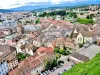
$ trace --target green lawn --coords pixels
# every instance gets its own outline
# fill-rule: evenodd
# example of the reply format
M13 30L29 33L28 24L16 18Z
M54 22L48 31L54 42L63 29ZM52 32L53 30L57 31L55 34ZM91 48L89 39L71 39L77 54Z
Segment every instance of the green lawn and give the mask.
M100 75L100 53L96 55L93 59L88 62L84 63L80 63L75 66L66 72L61 75Z

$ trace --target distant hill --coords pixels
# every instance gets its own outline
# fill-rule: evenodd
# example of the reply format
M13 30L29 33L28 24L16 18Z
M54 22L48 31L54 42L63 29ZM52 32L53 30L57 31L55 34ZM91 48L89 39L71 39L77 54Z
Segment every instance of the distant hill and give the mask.
M30 5L23 6L16 8L12 8L11 10L17 11L21 11L24 10L26 11L29 10L27 11L32 10L40 9L43 8L41 9L45 8L43 9L50 8L60 7L58 8L67 7L71 7L81 5L85 5L96 4L100 4L100 0L90 0L92 1L88 0L84 0L86 1L81 1L71 3L73 2L71 2L65 1L59 4L51 4L48 2L44 2L42 5L41 3L37 5L32 6L32 4L33 4L35 3L31 3Z
M0 10L1 13L13 12L13 10L1 9Z
M66 6L66 3L62 3L64 4L51 5L42 5L30 6L32 5L17 7L19 8L13 8L9 10L18 11L26 11L39 10L39 11L49 9L47 10L52 9L50 10L57 9L65 9L77 7L90 5L92 4L83 4L79 5L81 4L77 4L71 5L73 4L67 4Z
M17 11L21 10L25 10L23 11L27 10L26 11L39 9L44 9L53 8L57 7L60 8L66 5L62 5L58 4L60 5L42 5L30 6L32 5L18 7L19 8L12 8L11 10Z

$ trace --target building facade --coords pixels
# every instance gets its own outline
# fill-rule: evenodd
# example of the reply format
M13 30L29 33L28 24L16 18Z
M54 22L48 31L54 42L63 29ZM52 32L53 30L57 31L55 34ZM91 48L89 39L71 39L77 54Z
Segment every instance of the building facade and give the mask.
M9 71L7 62L3 60L1 60L0 65L0 75L7 75Z

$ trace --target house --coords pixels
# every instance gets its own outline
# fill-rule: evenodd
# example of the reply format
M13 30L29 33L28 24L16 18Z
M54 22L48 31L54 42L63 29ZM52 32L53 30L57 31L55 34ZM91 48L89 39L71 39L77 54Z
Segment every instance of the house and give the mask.
M52 47L41 47L36 50L36 51L38 54L45 53L47 52L48 54L48 52L53 53L53 51L54 51Z
M21 39L22 35L15 33L17 34L13 34L5 37L4 39L5 39L7 44L11 46L13 45L17 45L15 44Z
M5 62L6 61L8 65L8 69L11 70L13 70L18 64L18 60L16 56L17 52L16 53L16 48L6 45L0 45L0 55L4 60L5 58Z
M87 43L89 43L87 42L91 43L95 40L94 37L93 32L91 31L81 31L77 36L77 43L82 43L80 44Z
M2 29L2 31L5 35L9 35L13 32L11 30L6 28L7 29Z
M68 37L66 38L58 38L55 40L56 46L64 46L69 47L73 49L75 48L75 44L74 39Z
M91 58L95 57L96 54L100 53L100 46L92 44L93 45L89 44L91 45L87 45L87 48L84 48L82 51L81 49L79 53L88 57L90 58L88 59L93 59Z
M19 63L18 67L13 70L9 72L9 75L31 75L30 68L28 64L29 63L25 61L21 61L23 62Z
M41 30L41 26L39 25L27 25L23 26L23 28L25 33L26 33L39 31Z
M42 47L38 49L37 50L33 55L34 56L31 56L27 58L23 61L20 63L19 63L18 67L14 69L14 70L9 73L9 75L39 75L37 74L41 73L41 70L42 72L45 68L44 63L45 60L50 59L54 57L53 50L52 48L48 48Z
M33 55L33 53L37 50L35 49L39 48L33 45L33 40L31 39L25 39L27 40L24 39L22 40L20 40L16 46L17 53L26 53L32 55Z
M6 36L0 29L0 38L4 38Z
M33 45L37 47L41 47L42 45L42 41L41 40L43 39L39 39L39 37L35 38L33 40Z
M11 54L9 55L4 59L7 61L9 70L10 71L17 67L18 65L18 60L15 54Z
M4 38L0 38L0 44L6 44L6 40Z
M33 57L31 59L29 58L30 60L28 61L29 62L29 64L31 66L31 68L34 68L31 70L31 73L32 75L37 75L38 73L41 73L41 71L43 71L45 69L44 62L45 62L45 60L47 60L53 58L54 57L54 54L53 54L53 48L50 47L41 47L41 48L37 49L36 54L33 55ZM33 60L32 59L33 58ZM30 60L31 60L31 61Z
M100 25L94 25L93 28L94 35L96 35L100 34Z
M9 71L7 62L6 61L1 58L3 57L0 57L0 75L7 75Z
M81 61L81 63L89 61L89 58L77 52L72 53L69 57L69 60L75 63L76 64L80 63Z

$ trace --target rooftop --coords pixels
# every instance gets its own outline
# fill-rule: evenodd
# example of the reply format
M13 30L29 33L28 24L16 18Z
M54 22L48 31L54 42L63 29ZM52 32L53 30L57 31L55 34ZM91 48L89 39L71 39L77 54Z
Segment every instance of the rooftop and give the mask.
M41 29L42 28L38 25L25 25L24 28L25 31L37 31Z
M92 59L96 54L100 52L100 46L95 45L91 45L87 48L84 48L84 49L80 51L80 54L84 55L88 57L90 58L88 59Z
M83 55L78 53L79 52L74 52L74 53L69 56L71 56L75 58L84 62L85 62L89 61L89 58Z

